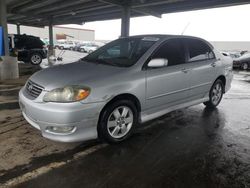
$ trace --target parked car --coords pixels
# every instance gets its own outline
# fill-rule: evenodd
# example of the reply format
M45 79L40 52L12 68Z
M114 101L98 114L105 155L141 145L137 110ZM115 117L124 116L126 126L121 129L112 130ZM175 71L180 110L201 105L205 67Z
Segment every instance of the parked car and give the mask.
M241 55L241 53L239 52L228 52L222 51L224 52L220 52L225 56L227 56L232 58L233 59L239 58Z
M250 67L250 53L245 53L245 54L238 58L235 58L233 62L233 67L235 68L239 68L244 70L248 70Z
M61 49L61 50L65 49L70 50L74 50L74 49L77 44L76 42L68 41L57 41L55 45L53 46L57 49Z
M86 45L82 45L80 48L81 53L82 52L91 53L98 49L100 47L98 45L92 44L84 44Z
M39 65L42 61L43 59L47 58L47 50L44 43L39 39L41 38L33 36L22 34L24 35L10 35L8 36L9 42L9 48L10 52L18 54L17 55L18 61L22 61L26 63L30 63L34 65Z
M121 142L129 137L138 123L143 123L161 116L171 111L203 103L210 108L215 108L221 101L224 93L230 89L232 78L232 59L225 57L218 52L207 42L202 39L193 37L165 35L144 35L118 39L102 47L75 63L57 66L38 72L29 78L26 84L19 93L19 100L23 115L30 124L41 131L42 135L47 138L58 141L67 142L81 141L98 138L113 143Z
M83 43L80 43L76 44L76 45L73 50L76 51L81 52L81 47L85 46L87 44Z

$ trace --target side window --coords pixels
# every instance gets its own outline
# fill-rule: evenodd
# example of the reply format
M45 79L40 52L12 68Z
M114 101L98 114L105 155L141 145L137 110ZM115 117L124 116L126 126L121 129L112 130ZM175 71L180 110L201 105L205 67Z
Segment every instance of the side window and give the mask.
M201 61L207 60L215 58L214 54L210 47L204 42L196 39L187 39L185 40L188 48L189 54L189 58L188 62Z
M152 59L163 58L168 60L168 66L172 66L182 64L186 63L185 62L185 50L183 45L182 40L178 39L170 39L161 46L160 47L157 51L153 54Z

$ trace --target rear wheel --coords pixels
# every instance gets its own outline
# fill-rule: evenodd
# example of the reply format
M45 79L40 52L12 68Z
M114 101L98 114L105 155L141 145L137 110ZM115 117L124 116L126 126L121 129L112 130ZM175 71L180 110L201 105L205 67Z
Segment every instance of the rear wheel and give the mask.
M209 95L209 101L205 102L204 105L208 106L206 107L215 108L217 106L218 106L222 99L224 90L224 86L223 82L219 79L217 80L216 80L212 87L211 87Z
M41 64L42 60L42 58L41 54L37 53L33 53L30 57L30 63L34 65L38 65Z
M100 138L110 143L117 143L121 142L125 140L131 135L136 124L138 119L137 110L134 103L128 100L121 100L113 103L108 106L103 112L100 117L98 128L98 133Z

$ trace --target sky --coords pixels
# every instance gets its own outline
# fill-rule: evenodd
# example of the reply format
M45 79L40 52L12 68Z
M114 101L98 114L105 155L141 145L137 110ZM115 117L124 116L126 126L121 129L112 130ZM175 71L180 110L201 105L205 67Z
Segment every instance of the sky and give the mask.
M166 14L163 15L162 18L158 18L150 16L132 18L130 22L130 35L149 34L180 34L185 30L184 34L194 36L201 37L209 41L250 41L250 5L242 5L240 6L236 6L201 10L185 12ZM87 23L81 26L77 25L67 25L71 27L89 29L95 30L95 36L96 40L112 40L118 38L120 35L121 20L100 21Z

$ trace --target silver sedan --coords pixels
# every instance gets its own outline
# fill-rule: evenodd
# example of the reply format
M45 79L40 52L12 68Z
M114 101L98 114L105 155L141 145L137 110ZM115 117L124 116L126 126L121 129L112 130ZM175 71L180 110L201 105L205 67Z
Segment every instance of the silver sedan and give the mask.
M215 108L220 102L224 93L230 89L232 77L232 59L223 56L218 52L207 42L199 38L183 36L161 35L144 35L118 39L102 47L75 63L56 66L38 72L31 76L19 94L20 105L23 115L32 126L40 130L43 136L56 141L73 142L99 138L109 142L120 142L128 138L132 133L135 127L174 110L203 103L210 108Z

